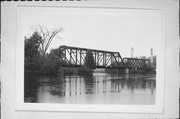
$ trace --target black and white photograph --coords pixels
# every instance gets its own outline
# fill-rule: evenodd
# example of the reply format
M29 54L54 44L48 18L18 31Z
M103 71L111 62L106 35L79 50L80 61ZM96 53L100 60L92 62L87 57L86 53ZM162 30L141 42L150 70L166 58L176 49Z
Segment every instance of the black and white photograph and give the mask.
M180 65L179 18L179 0L167 0L163 1L159 0L152 1L146 0L130 0L126 1L120 0L109 0L105 1L93 0L61 0L59 1L34 1L30 2L26 1L22 2L3 2L1 6L1 13L0 56L0 118L5 119L38 119L39 117L43 119L93 119L127 119L179 118L179 93Z
M112 10L103 9L63 8L41 8L35 7L33 8L22 8L21 11L23 11L20 17L22 32L24 39L24 103L50 103L73 104L102 104L145 105L155 105L156 101L156 62L158 57L157 54L157 41L159 40L162 28L159 24L162 21L155 17L154 16L155 11L145 10L112 9Z

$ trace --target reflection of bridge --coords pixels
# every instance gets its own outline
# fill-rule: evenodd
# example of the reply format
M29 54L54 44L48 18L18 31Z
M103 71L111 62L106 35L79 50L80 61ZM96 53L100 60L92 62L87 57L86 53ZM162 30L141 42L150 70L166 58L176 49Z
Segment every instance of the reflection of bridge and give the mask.
M150 60L146 59L128 58L122 58L119 52L114 52L101 50L89 49L76 47L66 46L62 45L64 46L60 46L60 49L62 52L60 56L61 59L64 63L63 67L82 67L80 66L84 65L86 56L88 52L91 52L93 56L95 64L95 68L108 68L125 69L131 69L146 70L151 69L150 64Z

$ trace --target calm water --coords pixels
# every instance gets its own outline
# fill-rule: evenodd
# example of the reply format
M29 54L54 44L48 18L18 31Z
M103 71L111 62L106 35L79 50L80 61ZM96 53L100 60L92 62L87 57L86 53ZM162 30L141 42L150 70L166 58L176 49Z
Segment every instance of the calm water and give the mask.
M155 104L155 97L156 85L155 74L140 74L112 75L105 73L95 73L91 76L80 76L76 75L62 76L50 76L46 77L38 76L30 76L26 77L25 86L25 102L49 103L60 103L93 104Z

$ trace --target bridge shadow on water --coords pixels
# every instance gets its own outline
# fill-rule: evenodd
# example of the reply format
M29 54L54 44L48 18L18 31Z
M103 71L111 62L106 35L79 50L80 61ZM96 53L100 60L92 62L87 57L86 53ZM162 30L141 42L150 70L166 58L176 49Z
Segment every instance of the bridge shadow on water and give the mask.
M25 102L44 103L68 103L91 104L155 104L156 77L155 74L133 74L115 75L104 73L93 73L93 75L84 76L76 75L70 75L62 76L64 75L56 76L29 76L25 77L25 87L24 100Z

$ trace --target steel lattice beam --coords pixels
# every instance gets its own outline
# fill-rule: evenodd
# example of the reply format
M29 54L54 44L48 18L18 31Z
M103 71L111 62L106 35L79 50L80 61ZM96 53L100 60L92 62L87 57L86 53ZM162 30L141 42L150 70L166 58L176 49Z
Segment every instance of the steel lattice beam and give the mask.
M150 65L150 60L146 59L131 58L123 58L123 62L124 62L126 68L131 69L139 69L143 70L146 69L150 69L151 68Z
M86 56L88 51L92 52L93 57L94 59L96 69L97 68L120 68L137 69L149 69L150 67L150 61L147 59L128 58L122 58L119 52L115 52L100 50L91 49L76 47L67 46L63 45L64 46L60 46L60 50L62 50L62 54L60 56L61 60L64 62L64 66L71 67L82 67L80 66L84 65Z
M123 60L121 56L118 52L113 52L109 51L99 50L83 48L67 46L60 46L60 50L64 51L63 52L63 55L59 55L61 56L61 58L65 64L63 65L74 67L78 67L84 65L85 61L85 58L87 54L87 51L91 51L92 52L95 63L95 65L97 68L100 67L104 68L109 67L124 68L124 65Z

